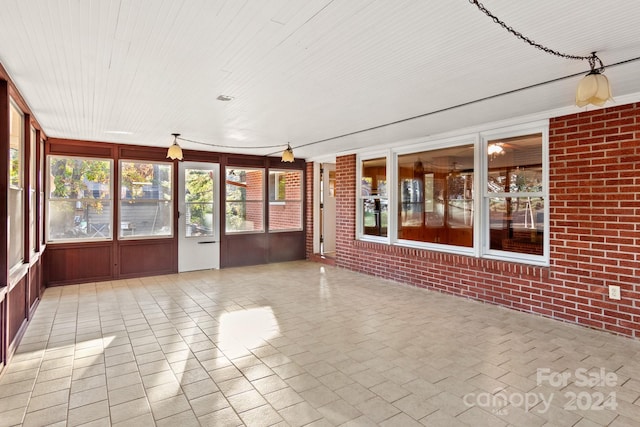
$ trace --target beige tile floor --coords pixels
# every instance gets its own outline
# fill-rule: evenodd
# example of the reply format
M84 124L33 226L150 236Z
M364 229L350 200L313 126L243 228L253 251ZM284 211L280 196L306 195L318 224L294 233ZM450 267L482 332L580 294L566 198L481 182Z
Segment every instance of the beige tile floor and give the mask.
M468 300L421 290L315 263L288 263L52 288L48 289L0 385L0 425L119 426L262 425L427 426L640 426L640 342Z

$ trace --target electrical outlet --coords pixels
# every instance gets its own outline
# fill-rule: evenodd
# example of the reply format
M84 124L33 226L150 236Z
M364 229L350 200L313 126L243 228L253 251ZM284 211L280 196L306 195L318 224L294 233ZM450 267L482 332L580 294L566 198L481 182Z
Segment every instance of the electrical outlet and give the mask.
M610 284L608 288L609 290L609 298L613 300L620 300L621 298L620 290L620 286L611 285Z

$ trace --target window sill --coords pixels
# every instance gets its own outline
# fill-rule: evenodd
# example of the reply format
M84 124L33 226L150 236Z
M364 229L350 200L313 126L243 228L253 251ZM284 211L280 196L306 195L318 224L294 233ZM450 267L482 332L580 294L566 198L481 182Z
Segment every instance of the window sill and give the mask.
M15 267L10 271L8 293L28 274L29 266L28 264L22 264L19 266Z

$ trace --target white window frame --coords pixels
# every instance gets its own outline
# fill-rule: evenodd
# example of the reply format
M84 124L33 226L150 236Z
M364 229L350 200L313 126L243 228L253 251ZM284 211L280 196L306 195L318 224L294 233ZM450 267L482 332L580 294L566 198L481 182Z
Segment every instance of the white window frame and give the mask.
M481 222L482 226L481 233L481 251L480 256L484 258L510 261L543 266L549 266L550 237L549 236L550 231L549 180L549 138L548 121L505 128L493 131L482 132L480 135L481 139L480 147L483 154L481 158L481 175L482 189L480 196L482 202L481 211ZM491 249L489 236L490 230L489 205L489 199L493 197L505 197L505 193L489 193L487 189L488 175L487 153L489 141L534 134L541 134L542 142L542 171L543 187L542 191L538 192L508 193L509 197L525 197L529 196L542 198L544 202L543 255L535 255Z
M117 238L117 240L136 240L159 239L167 239L175 237L174 214L175 199L174 201L175 189L174 168L172 163L152 160L128 159L120 159L118 163L118 187L117 193L118 224L114 224L113 238ZM122 164L124 163L156 164L169 167L169 181L171 184L171 191L168 193L171 195L169 212L170 216L169 222L171 229L169 234L148 235L150 234L142 235L135 234L129 235L121 235L123 224L128 222L122 220L122 204L128 200L122 198ZM159 203L162 199L138 199L142 201L147 200L155 200Z
M268 196L268 190L266 187L268 179L268 169L264 167L246 166L238 166L226 165L224 170L223 181L225 187L224 208L224 229L225 235L231 236L243 234L264 234L269 232L267 228L267 215L266 204L269 203ZM229 230L226 225L227 218L226 215L227 203L239 202L239 200L229 200L226 189L227 185L226 179L228 170L258 171L262 171L262 181L261 186L262 196L261 200L244 200L245 202L260 202L262 206L262 230Z
M300 169L281 169L273 168L269 170L268 176L269 174L267 185L267 195L269 198L269 188L271 184L270 178L271 174L274 174L274 192L276 197L279 196L279 185L277 185L278 179L285 176L288 173L294 172L300 174L300 191L298 199L277 199L273 201L269 200L269 210L268 215L269 222L268 233L276 233L298 231L302 231L304 227L304 204L303 202L305 186L304 178L304 171ZM290 202L296 202L300 204L300 226L298 227L282 229L271 229L271 223L270 219L271 213L270 206L285 206Z
M396 213L395 205L392 186L390 186L393 174L391 171L391 164L392 154L391 150L380 150L356 156L356 235L356 239L364 241L369 241L390 244L392 237L391 219ZM367 160L377 159L385 157L387 190L388 216L387 236L377 236L369 235L364 233L364 214L362 206L362 201L365 197L362 196L362 163ZM379 195L377 198L382 199Z
M44 203L46 215L44 232L46 233L44 237L46 243L51 245L67 243L81 242L112 241L114 238L114 222L113 218L115 206L113 186L114 172L114 161L110 158L99 158L76 156L48 155L45 160L46 174L46 179ZM67 158L85 161L106 161L110 163L109 190L111 207L110 230L110 237L92 237L73 239L67 238L55 239L51 239L49 233L51 232L50 227L50 219L51 209L49 205L51 201L71 200L73 199L65 199L51 198L52 187L53 183L51 180L51 158ZM75 199L74 200L82 202L83 198Z
M15 110L18 114L20 118L20 129L18 129L20 135L19 162L19 181L17 186L11 183L11 164L6 172L8 181L7 190L7 208L9 215L13 214L13 207L10 202L11 198L11 192L16 192L15 198L20 201L19 217L17 221L19 224L20 242L20 254L18 258L15 262L11 259L12 255L11 250L7 255L7 260L10 261L9 266L9 273L11 275L21 268L25 262L24 254L25 252L24 247L30 243L25 241L25 235L24 220L26 208L24 198L25 190L25 176L28 171L25 170L25 152L26 146L25 123L25 114L14 100L10 97L9 104L9 120L11 120L11 110ZM10 230L8 236L12 245L16 244L15 236L10 233L15 232ZM10 154L11 147L10 144L8 148Z
M384 150L364 151L356 154L356 240L375 242L386 244L483 258L542 266L549 266L550 252L549 157L549 124L547 119L513 126L450 137L417 142L413 140L404 144L398 143L392 148ZM474 191L473 248L443 244L397 239L399 189L398 180L398 156L408 154L472 144L474 148ZM542 135L542 165L543 191L534 193L526 193L544 199L543 255L535 255L490 249L489 230L489 198L501 195L496 193L489 194L487 190L488 171L487 158L487 147L490 140L529 135L538 133ZM363 161L386 157L387 183L387 196L389 205L388 230L386 237L366 235L363 228L362 188L361 181Z
M474 256L478 256L477 228L476 224L477 214L479 207L478 201L479 185L477 171L477 163L478 158L477 151L478 139L476 135L465 135L463 136L436 140L412 145L394 150L393 155L393 170L394 182L393 184L394 200L400 200L399 189L399 185L395 181L399 175L398 166L398 160L399 156L403 155L449 148L453 148L458 146L473 145L474 151L474 181L473 185L474 195L474 226L473 247L466 247L444 244L401 239L397 238L398 226L398 203L394 203L393 223L393 244L398 246L432 250L442 252Z

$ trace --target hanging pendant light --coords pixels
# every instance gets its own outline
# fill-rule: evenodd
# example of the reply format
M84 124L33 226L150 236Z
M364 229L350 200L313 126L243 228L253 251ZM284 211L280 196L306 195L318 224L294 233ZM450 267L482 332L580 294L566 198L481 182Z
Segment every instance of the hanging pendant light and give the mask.
M580 82L576 91L576 106L581 107L591 104L598 106L603 106L608 100L612 100L611 89L610 84L606 76L602 74L604 70L604 66L601 60L596 56L596 52L593 52L591 57L588 59L591 70ZM600 65L596 69L596 60Z
M179 160L183 160L183 153L181 148L178 144L177 141L177 137L181 135L177 133L173 133L174 139L173 143L169 148L166 157L171 159L173 160L177 159Z
M283 152L282 155L281 162L286 162L290 163L294 162L294 154L292 149L289 143L288 142L287 147Z

